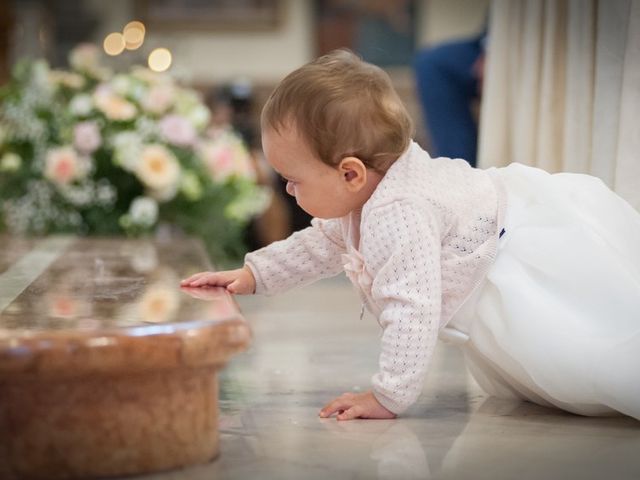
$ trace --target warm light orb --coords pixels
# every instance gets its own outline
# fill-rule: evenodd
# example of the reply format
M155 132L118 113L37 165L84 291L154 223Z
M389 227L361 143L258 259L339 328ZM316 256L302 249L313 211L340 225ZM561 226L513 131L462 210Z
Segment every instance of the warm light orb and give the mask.
M148 58L148 64L150 69L156 72L162 72L168 69L171 65L172 61L172 57L171 53L168 49L164 48L157 48L151 52Z
M103 46L106 53L111 56L119 55L124 50L125 46L125 42L124 38L122 34L117 32L113 32L106 36L103 43Z
M138 48L143 44L146 30L144 24L138 21L131 21L124 27L123 31L123 35L125 42L125 47L129 50L134 50Z

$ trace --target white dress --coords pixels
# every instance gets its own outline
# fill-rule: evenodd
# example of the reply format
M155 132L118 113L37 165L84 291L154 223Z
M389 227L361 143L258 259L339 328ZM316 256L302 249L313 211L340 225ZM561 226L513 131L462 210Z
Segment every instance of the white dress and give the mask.
M480 385L489 393L499 396L512 396L586 415L605 415L620 412L640 419L640 214L596 178L577 174L554 174L517 164L492 171L503 180L507 193L507 209L504 226L505 234L500 238L497 256L482 285L453 318L447 328L461 333L462 345L470 370Z

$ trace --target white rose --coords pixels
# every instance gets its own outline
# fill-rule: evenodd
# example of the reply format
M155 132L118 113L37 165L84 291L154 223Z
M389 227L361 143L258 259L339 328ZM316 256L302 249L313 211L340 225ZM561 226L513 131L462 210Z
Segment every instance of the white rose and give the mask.
M161 145L153 144L145 147L142 152L141 157L136 169L136 174L143 184L154 190L163 191L174 188L177 185L180 178L180 166L176 158L168 149Z

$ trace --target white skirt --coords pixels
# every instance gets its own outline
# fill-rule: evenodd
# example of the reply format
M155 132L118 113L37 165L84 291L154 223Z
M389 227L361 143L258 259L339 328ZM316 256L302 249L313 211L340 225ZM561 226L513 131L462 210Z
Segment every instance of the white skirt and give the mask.
M484 283L449 324L467 333L469 339L463 346L470 370L478 382L488 393L504 397L517 397L584 415L606 415L620 412L640 419L640 214L595 177L565 173L551 175L545 171L516 164L493 171L502 179L507 191L507 209L503 236L499 239L498 253Z

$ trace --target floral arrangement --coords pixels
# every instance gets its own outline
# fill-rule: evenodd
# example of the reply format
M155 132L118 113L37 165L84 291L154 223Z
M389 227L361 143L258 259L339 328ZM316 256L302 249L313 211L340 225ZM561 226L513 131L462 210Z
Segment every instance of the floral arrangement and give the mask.
M0 230L16 234L36 234L69 233L85 235L141 235L161 231L180 232L201 237L216 261L236 260L244 253L243 232L249 219L263 209L268 200L266 193L256 185L253 163L241 140L231 131L208 131L210 113L195 91L181 87L167 74L159 74L142 67L133 67L129 72L114 74L100 63L100 50L95 45L82 45L71 52L69 70L51 70L44 60L17 64L11 81L0 92Z

